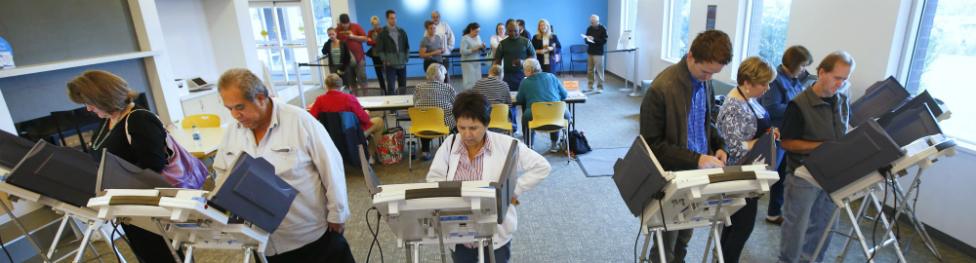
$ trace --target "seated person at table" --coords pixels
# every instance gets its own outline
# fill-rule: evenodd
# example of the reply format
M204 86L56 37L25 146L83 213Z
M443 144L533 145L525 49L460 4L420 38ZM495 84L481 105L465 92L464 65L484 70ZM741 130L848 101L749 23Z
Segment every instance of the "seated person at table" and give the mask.
M128 86L127 82L118 76L105 71L95 70L84 72L66 84L69 97L73 102L84 104L86 109L104 120L93 136L92 150L107 151L141 168L161 173L167 164L168 153L166 149L167 132L162 123L153 113L145 110L138 110L134 102L136 95ZM175 262L164 239L160 236L136 226L125 223L121 225L136 256L141 260L152 260L152 262Z
M415 107L437 107L443 109L444 113L444 122L449 129L453 130L455 126L455 121L452 111L452 106L457 92L448 84L443 81L447 72L443 65L437 63L433 63L426 69L426 77L427 81L417 86L413 98ZM423 155L423 160L430 160L431 157L430 150L431 139L421 139Z
M460 93L455 101L453 114L457 121L458 133L447 137L444 144L439 147L426 178L427 182L452 181L470 181L483 180L497 182L507 159L513 137L486 130L490 120L490 105L483 95L469 91ZM512 200L503 201L511 201L513 205L509 206L504 222L498 225L493 238L494 255L496 262L510 262L511 242L517 224L516 209L518 197L534 187L550 174L551 167L546 159L522 143L518 143L518 157L516 166L520 173ZM478 262L478 244L460 244L453 247L452 257L454 262ZM486 252L483 262L488 262L488 256Z
M817 68L819 78L813 85L799 94L787 105L781 129L782 146L786 151L786 176L783 212L784 221L781 230L779 262L822 262L826 249L822 249L818 255L813 255L817 245L830 220L832 212L837 208L826 192L812 183L795 175L794 171L803 164L805 157L820 146L824 142L836 140L844 136L849 130L850 105L847 96L837 92L847 81L855 68L855 61L847 52L837 51L827 55ZM831 244L829 234L824 244Z
M342 92L343 84L342 78L334 72L326 76L325 81L327 92L317 97L315 101L309 110L313 117L318 118L319 113L330 112L351 112L356 115L364 132L370 139L369 143L373 146L369 148L370 154L370 162L372 162L378 140L382 135L385 129L382 117L371 117L368 111L364 110L356 97L352 95Z
M772 66L759 57L750 57L741 63L738 69L737 78L738 86L729 92L718 114L717 127L720 135L725 139L728 156L727 164L732 165L738 164L743 157L749 152L752 144L761 136L771 130L771 119L768 113L757 100L769 89L769 83L775 79L776 73ZM731 216L731 225L727 226L722 230L721 239L724 261L732 263L738 262L742 251L753 230L758 208L758 197L746 198L746 205ZM773 135L777 136L777 131L772 129Z
M275 174L297 190L298 194L281 224L271 236L266 250L269 262L355 262L349 246L343 236L344 224L350 217L343 162L340 154L323 125L304 110L269 97L267 89L258 77L246 69L230 69L221 76L218 83L218 91L223 103L237 122L230 125L219 147L213 165L218 183L227 176L241 153L246 152L256 158L264 158L275 167Z
M511 104L511 97L508 86L502 79L503 75L502 66L498 65L492 65L489 69L488 76L477 81L475 83L472 90L485 96L491 104Z
M558 78L552 73L543 72L539 61L531 57L523 62L524 73L527 77L521 82L516 99L516 104L523 106L522 122L525 135L531 143L534 134L528 133L528 122L532 120L531 104L538 102L550 102L565 101L568 96L568 93ZM550 138L552 143L549 151L554 153L560 151L560 145L558 141L561 132L557 132L550 133ZM565 118L569 119L569 113L567 110L564 114Z

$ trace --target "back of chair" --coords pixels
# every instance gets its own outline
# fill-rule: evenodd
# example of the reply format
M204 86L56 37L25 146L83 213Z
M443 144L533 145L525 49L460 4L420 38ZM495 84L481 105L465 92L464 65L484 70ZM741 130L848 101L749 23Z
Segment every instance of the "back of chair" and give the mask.
M580 58L582 58L582 62L586 60L586 56L585 55L587 51L587 46L585 45L578 44L576 45L571 45L570 47L570 51L571 59L574 61L581 61ZM583 55L584 56L579 56L579 55Z
M531 105L532 117L532 121L530 121L530 128L535 129L546 126L558 126L562 128L566 126L567 122L564 116L567 107L566 103L562 101L556 102L536 102Z
M508 119L509 109L509 105L505 104L492 104L491 109L490 117L490 121L488 127L494 129L498 129L510 132L512 131L512 125Z
M325 127L333 142L339 151L345 163L352 165L360 165L360 160L357 151L359 145L366 145L367 141L359 122L355 114L351 112L321 112L317 117L320 123Z
M408 113L411 122L410 133L411 133L420 137L427 137L429 136L436 137L445 135L449 133L449 129L444 121L444 110L438 107L412 107L408 109Z
M182 128L186 129L195 126L199 128L211 128L220 127L221 123L220 117L215 114L197 114L193 115L185 116L182 122Z

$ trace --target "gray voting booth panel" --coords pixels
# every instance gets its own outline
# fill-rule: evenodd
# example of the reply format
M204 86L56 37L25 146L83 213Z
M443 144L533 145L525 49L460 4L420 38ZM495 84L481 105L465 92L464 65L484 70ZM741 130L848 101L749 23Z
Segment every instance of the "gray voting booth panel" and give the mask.
M932 135L941 134L942 132L937 119L934 117L932 112L927 104L921 104L911 108L903 108L893 113L891 117L884 119L885 123L880 123L892 139L900 146L905 146L921 138Z
M144 189L167 188L171 186L162 175L151 170L139 167L107 151L103 151L97 175L95 192L99 193L108 189Z
M625 157L617 160L614 166L614 172L613 179L622 197L631 213L639 217L647 203L667 185L667 180L664 178L660 168L656 166L656 161L650 151L648 146L642 137L638 135Z
M851 104L851 122L852 126L857 126L866 121L880 116L893 110L900 106L908 99L910 94L905 89L895 78L890 76L886 79L875 83L866 90L864 95L855 102Z
M900 147L890 138L876 121L868 120L838 140L824 143L816 149L804 160L804 164L818 184L828 193L832 193L866 176L872 172L883 168L904 155Z
M262 158L254 158L246 153L241 153L235 165L228 176L215 192L210 201L214 206L228 211L270 233L274 232L280 224L290 208L292 203L299 192L275 174L274 166Z
M497 215L498 213L497 223L502 224L507 213L508 207L514 194L515 187L517 183L518 144L519 142L513 139L503 168L498 180L499 185L496 191Z
M0 130L0 167L11 169L19 163L27 153L32 148L34 144L28 140L2 130Z
M11 184L72 205L80 207L86 206L90 198L95 197L95 187L98 165L89 154L72 149L55 146L42 140L36 144L14 168L11 172L7 182Z

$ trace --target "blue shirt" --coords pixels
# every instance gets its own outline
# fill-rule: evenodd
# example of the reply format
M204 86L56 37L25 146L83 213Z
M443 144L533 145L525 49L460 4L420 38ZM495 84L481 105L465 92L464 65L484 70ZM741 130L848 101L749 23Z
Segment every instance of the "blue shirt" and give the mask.
M770 84L770 88L759 100L762 105L769 114L771 118L772 126L777 127L782 127L783 123L784 115L788 103L797 95L804 90L803 82L798 78L794 78L788 75L782 67L779 67L776 79Z
M558 78L553 74L545 72L540 72L524 79L519 86L519 91L516 97L516 103L524 107L523 117L531 120L531 105L536 102L549 102L564 101L568 97L568 93Z
M687 140L687 148L692 151L701 154L708 154L708 139L705 133L705 123L707 111L708 100L706 95L704 82L698 80L693 77L689 76L692 84L691 109L688 115Z

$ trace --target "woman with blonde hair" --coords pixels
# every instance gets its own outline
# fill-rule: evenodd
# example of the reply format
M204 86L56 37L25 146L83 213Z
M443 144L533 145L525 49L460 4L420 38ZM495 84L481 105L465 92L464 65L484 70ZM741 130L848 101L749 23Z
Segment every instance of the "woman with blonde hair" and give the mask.
M155 114L144 109L138 109L134 103L136 95L122 78L106 71L92 70L83 73L67 83L67 94L73 102L84 104L87 110L94 113L105 120L92 138L92 149L96 151L107 151L139 167L161 173L168 163L167 134L163 124ZM136 256L143 262L175 262L163 238L151 232L130 224L122 224L123 229Z
M756 139L770 131L778 139L778 131L771 126L771 119L769 114L757 99L768 91L770 83L775 79L777 74L774 68L761 58L753 56L748 58L740 64L737 75L738 86L728 94L719 112L717 123L719 134L725 139L728 155L727 164L732 165L737 164L748 152ZM742 251L754 227L758 206L758 198L747 198L745 206L731 216L732 225L725 227L722 232L721 244L725 262L738 262Z
M538 23L537 33L532 40L532 45L535 47L537 60L542 64L542 71L550 73L555 73L555 64L559 62L560 58L561 45L556 35L552 32L550 23L545 19L540 19Z

